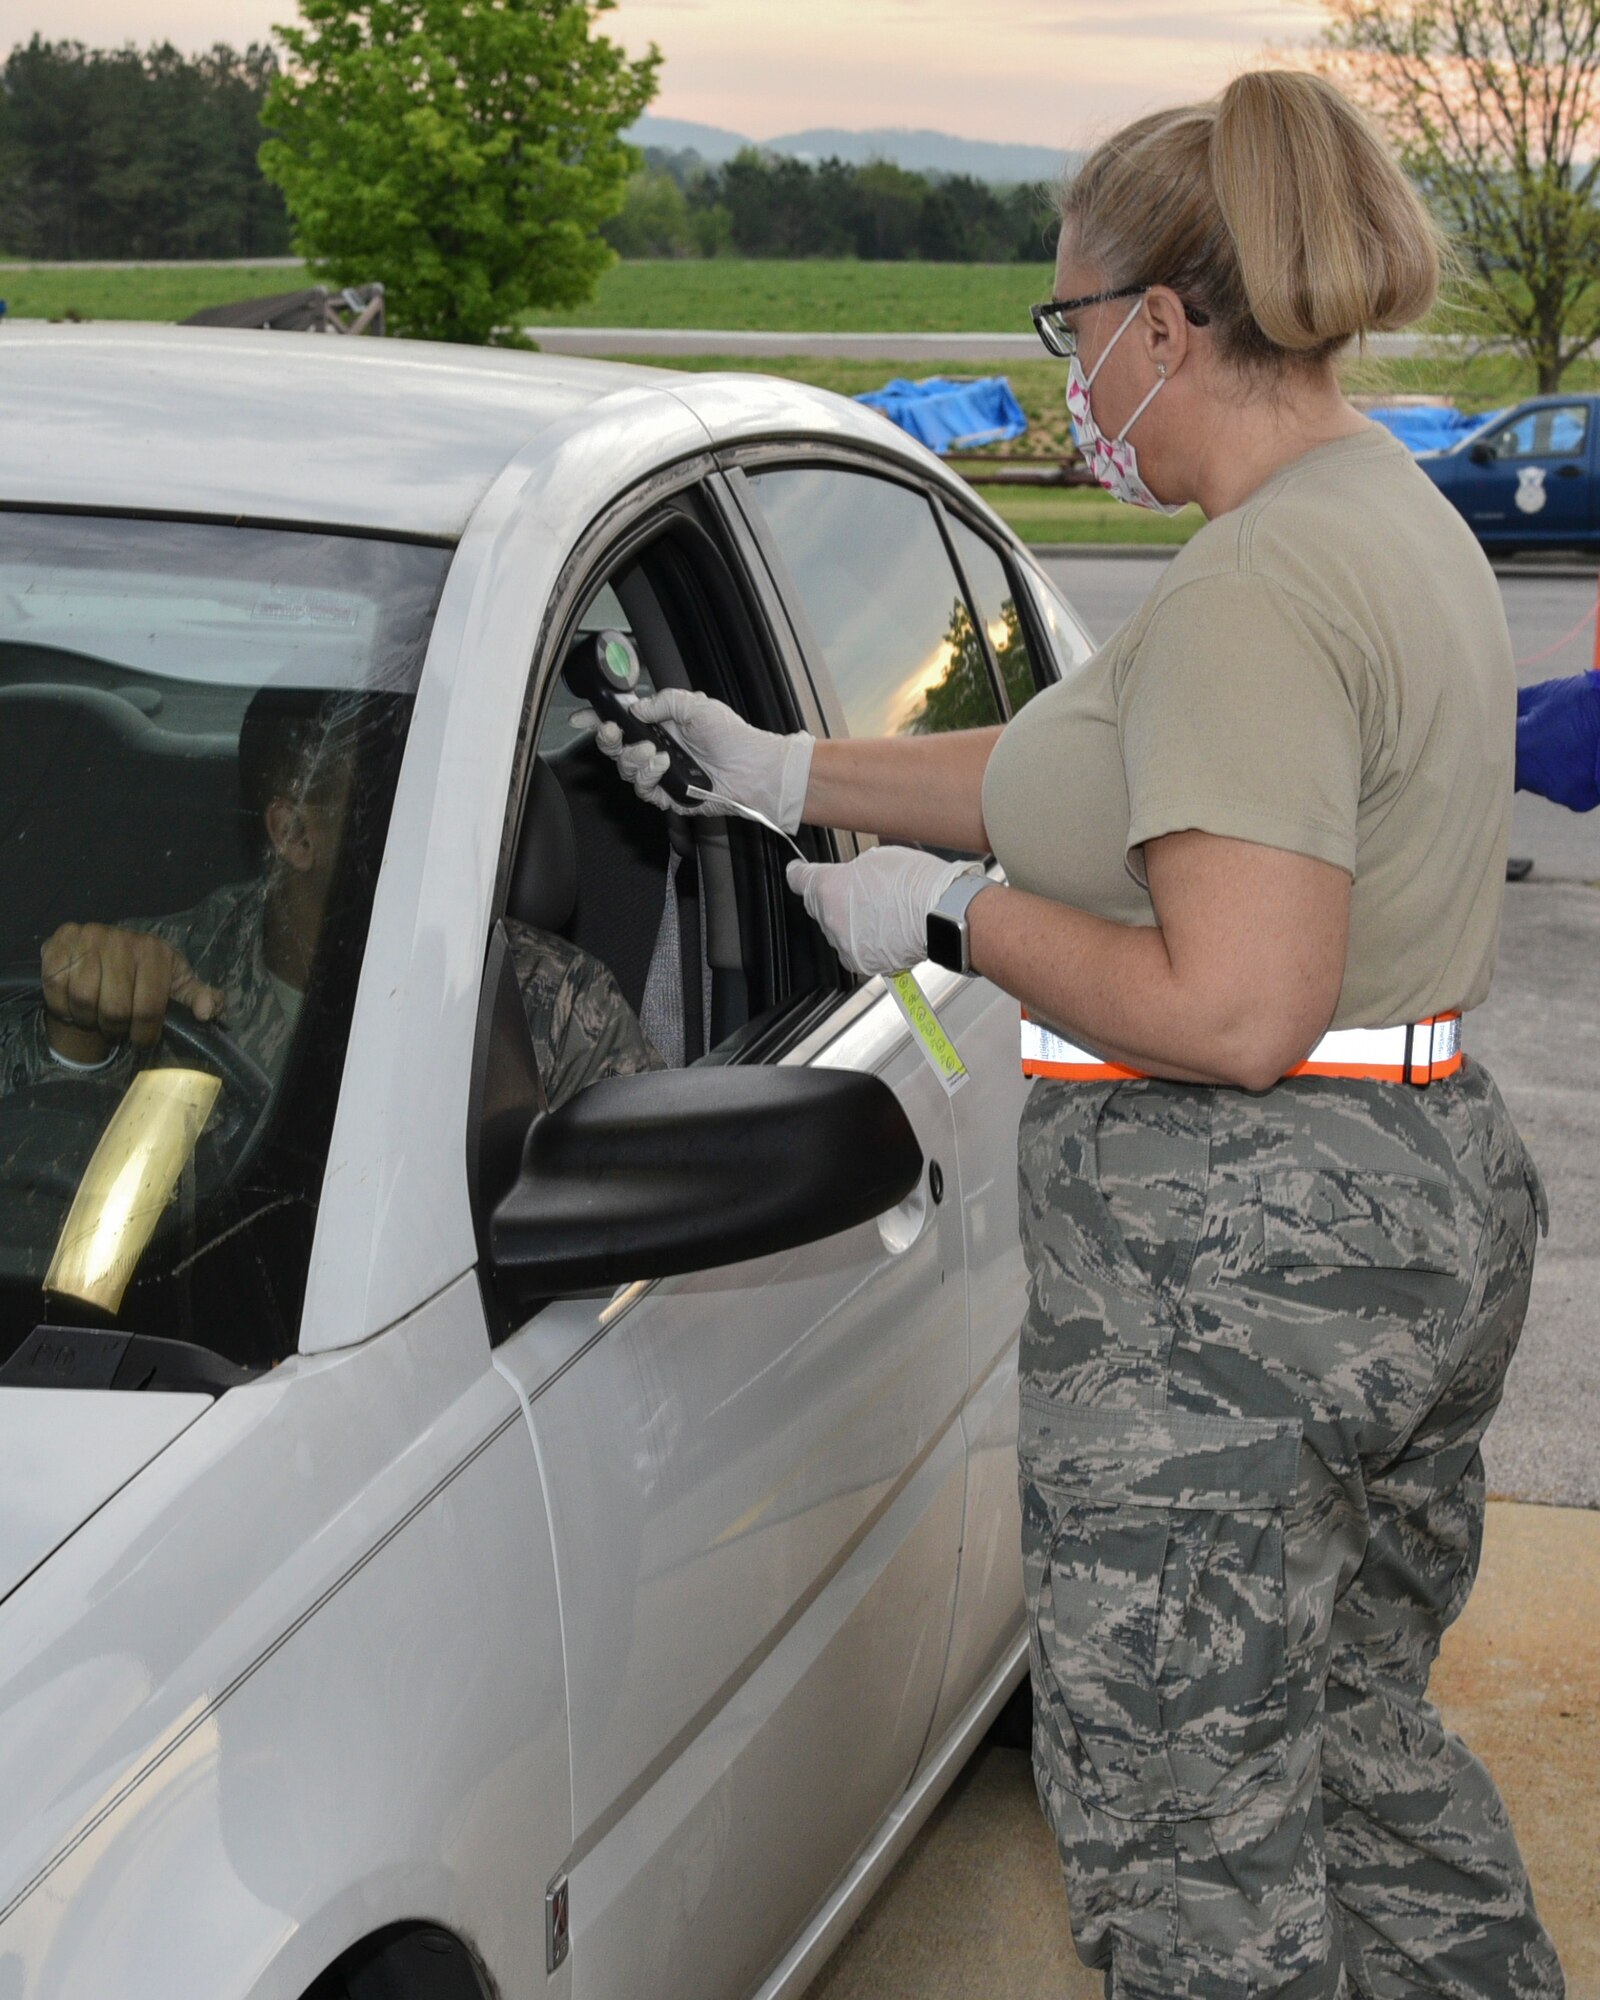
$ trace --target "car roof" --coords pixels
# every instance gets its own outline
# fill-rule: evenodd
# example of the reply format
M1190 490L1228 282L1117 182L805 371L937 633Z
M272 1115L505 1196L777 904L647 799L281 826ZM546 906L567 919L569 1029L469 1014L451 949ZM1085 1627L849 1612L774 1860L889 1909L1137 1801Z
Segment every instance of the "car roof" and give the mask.
M621 392L675 388L683 375L616 363L433 343L149 325L28 326L0 324L0 502L305 523L454 540L501 469L545 428Z

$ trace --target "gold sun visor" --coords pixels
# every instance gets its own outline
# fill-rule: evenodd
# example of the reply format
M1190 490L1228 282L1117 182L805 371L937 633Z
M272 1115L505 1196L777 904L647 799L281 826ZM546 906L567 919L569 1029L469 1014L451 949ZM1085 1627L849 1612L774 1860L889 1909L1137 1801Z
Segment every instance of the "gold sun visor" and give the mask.
M134 1079L96 1146L62 1229L44 1284L45 1291L78 1300L114 1314L208 1121L220 1088L220 1079L203 1071L165 1067L143 1070Z

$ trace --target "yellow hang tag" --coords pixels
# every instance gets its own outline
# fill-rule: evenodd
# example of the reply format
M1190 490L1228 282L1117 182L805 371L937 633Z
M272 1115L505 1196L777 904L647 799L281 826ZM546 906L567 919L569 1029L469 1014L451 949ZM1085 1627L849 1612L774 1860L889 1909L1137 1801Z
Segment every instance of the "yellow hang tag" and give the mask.
M954 1045L912 972L904 970L886 976L886 983L922 1052L948 1094L954 1094L968 1079L968 1073Z

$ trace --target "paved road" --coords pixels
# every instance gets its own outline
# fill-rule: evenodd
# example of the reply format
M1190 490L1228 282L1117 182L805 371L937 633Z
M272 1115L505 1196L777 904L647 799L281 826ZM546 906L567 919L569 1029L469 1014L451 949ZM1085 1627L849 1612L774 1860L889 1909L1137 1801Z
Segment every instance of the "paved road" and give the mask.
M1490 1000L1468 1023L1469 1045L1493 1071L1546 1180L1552 1213L1551 1234L1540 1250L1529 1319L1485 1453L1493 1492L1600 1508L1600 1238L1600 946L1600 815L1578 816L1540 800L1517 797L1512 851L1534 858L1534 877L1507 890L1499 970ZM1580 669L1592 658L1593 628L1582 623L1596 605L1596 584L1588 577L1502 575L1511 636L1526 682ZM1096 635L1108 634L1131 613L1159 576L1162 558L1051 557L1046 565Z

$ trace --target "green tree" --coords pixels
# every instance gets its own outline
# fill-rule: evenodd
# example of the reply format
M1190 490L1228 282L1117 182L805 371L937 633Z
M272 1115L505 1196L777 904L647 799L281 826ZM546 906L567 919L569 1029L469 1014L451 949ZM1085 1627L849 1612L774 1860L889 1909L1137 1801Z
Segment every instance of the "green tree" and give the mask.
M1600 0L1322 0L1330 17L1316 65L1371 109L1392 135L1407 166L1450 228L1478 282L1474 316L1486 331L1507 340L1534 364L1541 393L1557 390L1565 369L1600 335Z
M864 259L897 261L915 253L919 214L928 192L927 179L886 161L875 160L855 170L852 220L857 254Z
M12 50L0 67L0 233L22 255L53 258L240 257L281 254L290 248L287 217L277 192L263 180L255 156L260 143L260 106L277 64L265 45L237 51L222 45L191 58L166 45L97 50L72 42L47 43L37 35Z
M602 232L607 243L623 258L662 258L693 254L697 247L683 190L669 172L648 167L630 178L621 210L604 224Z
M1008 595L1000 609L1000 630L990 625L988 635L996 656L997 666L1013 712L1020 710L1036 692L1031 658L1021 624L1019 611L1014 599Z
M922 706L905 724L907 734L937 733L988 726L996 720L996 706L983 644L964 603L956 603L944 640L950 655L941 679L925 691Z
M279 30L290 60L269 94L262 120L273 135L261 149L262 169L282 188L294 219L296 246L320 274L339 284L382 278L402 330L425 338L526 345L519 326L531 308L572 306L586 299L614 254L598 231L621 207L639 156L619 138L652 98L660 56L654 48L636 63L594 28L615 0L301 0L302 25Z
M26 157L15 131L15 118L4 83L4 71L0 68L0 256L9 257L20 253L33 230L26 206Z

